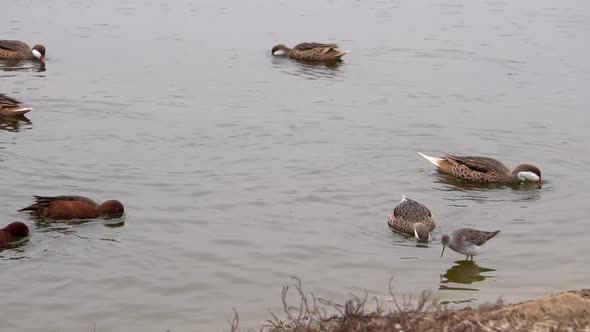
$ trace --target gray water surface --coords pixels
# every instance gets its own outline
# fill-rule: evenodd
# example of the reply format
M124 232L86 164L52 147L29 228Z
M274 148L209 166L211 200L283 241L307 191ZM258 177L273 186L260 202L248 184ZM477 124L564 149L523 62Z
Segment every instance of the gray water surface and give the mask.
M590 4L583 1L377 1L106 1L65 1L1 1L0 38L46 44L47 65L0 63L0 90L35 108L26 121L0 121L0 224L20 220L30 225L31 238L0 252L0 320L5 331L91 331L95 322L97 331L221 331L235 306L244 327L258 327L268 318L267 309L280 313L280 288L300 276L307 291L340 301L353 292L387 297L387 282L393 275L395 291L403 296L431 288L442 301L475 305L498 300L518 301L585 286L590 279L587 181L590 173L588 104L590 76ZM436 173L417 151L436 156L444 153L475 154L498 158L511 167L527 162L541 167L544 186L487 187L466 185ZM98 200L120 199L128 211L121 220L46 224L16 210L31 203L33 195L79 194ZM431 245L424 247L391 232L386 225L387 215L404 194L430 207L438 222ZM336 42L350 52L338 66L314 66L270 57L271 46L280 43L292 45L303 41ZM449 250L440 259L440 236L461 226L500 231L473 264L456 263L465 257Z

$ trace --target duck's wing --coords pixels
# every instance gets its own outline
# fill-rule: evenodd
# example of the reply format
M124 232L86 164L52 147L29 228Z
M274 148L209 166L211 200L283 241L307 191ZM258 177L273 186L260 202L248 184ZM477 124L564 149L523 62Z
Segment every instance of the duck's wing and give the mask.
M298 44L294 48L295 50L302 51L307 51L315 49L321 49L325 52L329 51L329 50L338 48L338 44L328 44L312 42L306 42Z
M21 51L29 51L32 49L25 43L20 41L14 40L0 40L0 49L6 50L9 51L16 51L14 52Z
M399 205L395 207L393 213L394 217L408 220L419 221L432 217L430 210L425 206L413 200L404 197L403 201Z
M36 211L43 208L47 207L55 202L62 201L79 201L87 203L93 205L97 205L97 203L90 199L86 197L80 196L71 196L63 195L61 196L33 196L35 199L35 203L31 205L19 210L20 211Z
M508 168L498 160L492 158L476 156L466 156L446 155L446 159L454 163L463 165L474 171L485 173L493 173L491 172L504 173L509 172Z

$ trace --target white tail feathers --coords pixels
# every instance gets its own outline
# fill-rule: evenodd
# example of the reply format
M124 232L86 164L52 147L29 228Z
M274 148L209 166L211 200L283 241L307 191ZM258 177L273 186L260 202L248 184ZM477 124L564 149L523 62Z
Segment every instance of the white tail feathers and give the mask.
M341 57L346 54L350 52L348 51L343 51L339 52L336 56L337 57Z
M407 199L405 195L402 195L402 198L400 202L401 203L405 201L407 201Z
M430 162L438 167L440 167L440 162L445 160L442 158L431 157L423 154L419 152L417 153L426 159L426 160L430 161Z
M26 113L27 113L33 109L34 108L19 108L21 109L15 110L15 114L22 115Z

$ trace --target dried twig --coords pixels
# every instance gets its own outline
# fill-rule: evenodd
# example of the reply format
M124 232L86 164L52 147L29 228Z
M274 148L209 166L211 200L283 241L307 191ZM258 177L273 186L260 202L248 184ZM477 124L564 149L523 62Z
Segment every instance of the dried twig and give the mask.
M227 322L230 326L230 331L233 332L237 332L237 331L239 324L239 316L234 306L233 310L234 312L234 316L232 320L227 320Z

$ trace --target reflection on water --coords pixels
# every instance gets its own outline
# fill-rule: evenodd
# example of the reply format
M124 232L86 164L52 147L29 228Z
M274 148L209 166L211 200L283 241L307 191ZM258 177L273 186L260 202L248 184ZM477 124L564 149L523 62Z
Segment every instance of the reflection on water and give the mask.
M25 247L29 242L30 236L17 240L8 243L3 246L0 246L0 257L4 258L5 257L1 254L4 250L9 251L19 252L21 253L25 251ZM16 258L12 257L10 257L6 259L17 259L28 258L26 257L20 257Z
M8 60L0 60L0 70L8 72L19 71L27 71L42 72L46 71L46 64L35 61ZM7 77L4 75L0 75L0 77Z
M76 226L94 222L99 222L108 228L118 228L125 225L125 217L117 218L82 219L62 220L58 221L48 218L32 214L30 217L34 222L40 232L58 232L65 235L70 234L74 234L76 231Z
M32 122L28 118L24 116L12 117L4 117L0 116L0 130L12 132L18 132L24 129L32 129Z
M452 283L465 284L470 284L483 281L488 278L492 278L495 276L486 275L482 275L482 273L496 271L495 269L481 267L473 261L464 260L462 261L456 261L457 264L448 269L445 274L441 275L441 280L439 288L441 290L465 290L480 291L476 288L447 286L446 284Z
M341 68L346 63L343 61L336 61L322 62L314 61L296 60L284 57L271 56L272 62L275 68L279 68L288 74L301 77L312 80L339 77Z

